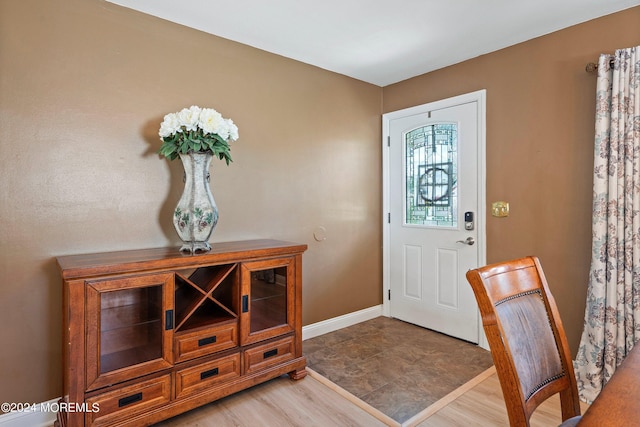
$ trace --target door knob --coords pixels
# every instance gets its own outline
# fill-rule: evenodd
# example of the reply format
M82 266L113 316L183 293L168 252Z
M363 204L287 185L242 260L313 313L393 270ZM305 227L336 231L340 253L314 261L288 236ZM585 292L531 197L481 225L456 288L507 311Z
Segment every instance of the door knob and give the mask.
M464 240L458 240L457 243L462 243L468 245L472 245L476 242L475 241L473 237L467 237L467 239L463 241Z

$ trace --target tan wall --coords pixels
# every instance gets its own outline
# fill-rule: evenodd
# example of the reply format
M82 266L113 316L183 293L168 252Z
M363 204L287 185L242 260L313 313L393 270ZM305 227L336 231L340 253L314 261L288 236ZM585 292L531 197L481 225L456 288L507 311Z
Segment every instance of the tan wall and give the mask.
M213 192L222 214L212 242L271 236L309 244L304 260L304 324L309 324L381 303L381 231L380 114L486 87L487 91L488 200L510 200L513 214L505 220L488 220L488 257L492 261L530 253L541 255L575 346L581 325L589 251L594 76L583 73L584 64L597 58L598 53L639 43L639 7L383 89L112 5L101 0L23 0L19 2L0 2L0 215L0 312L3 316L0 357L0 401L43 401L61 395L60 352L61 295L55 255L180 244L169 219L181 191L182 166L159 159L157 130L163 115L193 104L216 108L239 124L240 138L232 150L235 161L229 168L218 162L212 166ZM315 242L312 232L321 225L327 229L327 241Z
M0 311L2 318L0 361L0 402L44 401L61 395L61 285L54 258L59 255L180 244L170 219L182 187L182 165L158 158L158 128L164 114L192 105L215 108L238 124L241 139L232 148L234 163L228 167L217 161L212 166L212 188L222 216L211 242L259 238L276 238L309 244L304 260L304 325L381 304L380 161L381 88L125 9L100 0L0 1L0 227ZM327 239L322 243L314 241L313 230L325 226Z
M613 53L616 49L640 45L640 6L573 27L384 88L383 97L384 113L481 89L487 89L487 203L502 200L510 202L511 215L506 218L487 217L487 261L491 263L526 255L539 256L557 301L572 350L576 353L582 329L591 252L591 217L593 150L596 76L585 72L587 62L596 62L600 53Z

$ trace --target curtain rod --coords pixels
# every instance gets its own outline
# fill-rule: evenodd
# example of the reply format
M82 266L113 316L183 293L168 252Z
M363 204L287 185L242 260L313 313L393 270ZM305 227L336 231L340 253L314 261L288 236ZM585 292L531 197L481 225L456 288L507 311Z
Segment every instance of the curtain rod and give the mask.
M585 70L586 72L591 73L596 72L598 68L598 64L596 63L591 62L586 65ZM610 59L609 63L610 67L613 67L615 63L615 59Z

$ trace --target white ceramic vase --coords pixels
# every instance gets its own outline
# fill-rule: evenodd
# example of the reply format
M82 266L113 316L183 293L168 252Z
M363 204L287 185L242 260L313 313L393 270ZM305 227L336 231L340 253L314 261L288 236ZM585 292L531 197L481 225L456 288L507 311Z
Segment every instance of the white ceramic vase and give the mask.
M188 153L179 155L184 169L184 189L181 197L174 212L173 221L176 231L184 243L179 250L192 253L209 251L211 247L208 241L218 221L218 210L210 190L209 180L210 176L209 169L212 158L212 153Z

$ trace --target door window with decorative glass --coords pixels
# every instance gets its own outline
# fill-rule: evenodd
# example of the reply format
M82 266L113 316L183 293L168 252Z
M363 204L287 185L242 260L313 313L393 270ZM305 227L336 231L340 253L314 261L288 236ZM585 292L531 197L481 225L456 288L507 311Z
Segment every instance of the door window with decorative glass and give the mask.
M457 214L458 210L457 195L457 170L458 166L457 149L458 127L457 123L434 123L419 127L405 133L403 138L405 179L404 225L453 228L457 227Z

